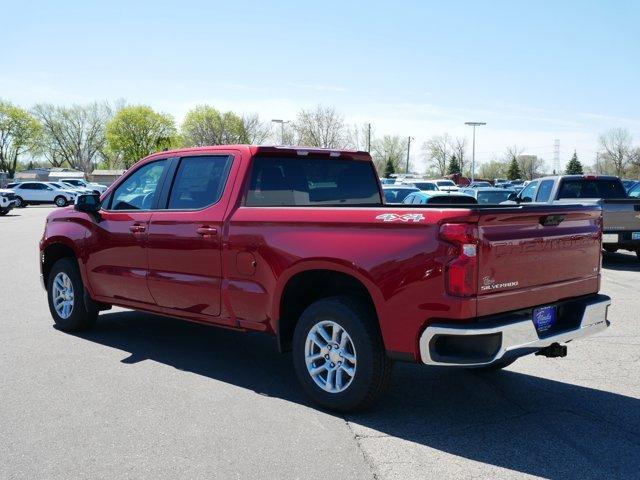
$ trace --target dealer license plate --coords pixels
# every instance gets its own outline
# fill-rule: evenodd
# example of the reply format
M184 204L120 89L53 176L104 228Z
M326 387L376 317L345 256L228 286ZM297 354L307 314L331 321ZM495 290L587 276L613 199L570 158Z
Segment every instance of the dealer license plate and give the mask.
M543 333L550 329L556 322L557 318L557 310L555 306L545 306L533 310L533 322L538 333Z

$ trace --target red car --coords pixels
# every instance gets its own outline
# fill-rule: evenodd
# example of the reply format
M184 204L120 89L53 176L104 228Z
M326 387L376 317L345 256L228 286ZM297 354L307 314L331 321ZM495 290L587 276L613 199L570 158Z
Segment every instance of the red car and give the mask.
M262 331L275 336L281 351L292 350L294 367L303 389L319 404L342 412L370 407L387 385L394 360L455 367L500 368L529 353L563 357L567 348L560 344L606 329L609 298L600 294L601 212L597 206L563 205L385 205L373 161L367 153L296 147L217 146L157 153L140 161L101 196L80 196L75 206L54 211L48 216L41 244L41 271L53 320L60 329L71 331L92 327L99 312L115 305L243 331Z

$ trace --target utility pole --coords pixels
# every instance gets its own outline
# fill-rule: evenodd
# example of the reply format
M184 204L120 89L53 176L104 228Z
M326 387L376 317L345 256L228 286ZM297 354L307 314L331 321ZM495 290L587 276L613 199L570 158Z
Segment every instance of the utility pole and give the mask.
M290 121L285 121L282 119L272 119L272 122L275 123L279 123L281 128L281 141L280 145L284 145L284 126L286 123L290 123Z
M368 123L367 132L367 152L369 152L370 154L371 148L371 123Z
M486 125L486 122L465 122L465 125L472 126L473 128L472 152L472 157L471 178L471 182L473 182L475 178L475 139L476 127Z
M407 152L406 159L406 168L405 173L408 174L409 172L409 168L410 150L411 142L414 138L410 136L408 138Z

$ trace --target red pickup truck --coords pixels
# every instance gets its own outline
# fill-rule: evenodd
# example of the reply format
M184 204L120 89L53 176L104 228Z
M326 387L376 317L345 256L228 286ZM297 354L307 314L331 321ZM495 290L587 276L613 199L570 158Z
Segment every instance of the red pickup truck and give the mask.
M609 298L599 294L602 232L601 209L596 205L385 205L375 168L368 153L289 147L217 146L156 153L140 161L102 195L79 196L76 205L50 213L40 245L40 266L52 317L59 329L71 331L92 327L99 312L115 305L243 331L262 331L274 335L281 351L292 350L295 371L304 390L320 405L344 412L371 406L387 385L394 360L467 368L502 368L525 354L566 355L566 342L606 329Z

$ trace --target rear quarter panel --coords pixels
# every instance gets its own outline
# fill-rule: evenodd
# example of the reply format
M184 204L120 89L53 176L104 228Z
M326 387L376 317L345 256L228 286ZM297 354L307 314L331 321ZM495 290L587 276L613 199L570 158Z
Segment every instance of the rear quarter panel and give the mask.
M252 328L276 332L280 309L280 297L288 281L297 273L313 269L328 269L349 274L358 279L369 291L377 311L386 349L391 351L417 353L417 334L431 318L470 318L475 316L475 301L449 297L444 293L443 264L448 246L438 240L439 223L447 219L451 221L472 221L471 214L467 209L403 209L395 212L389 208L320 208L239 207L232 215L228 225L227 244L223 252L224 278L223 303L228 315L235 316L240 324L257 323ZM377 216L394 213L398 215L417 214L424 218L418 222L385 221ZM248 267L255 259L255 269Z

